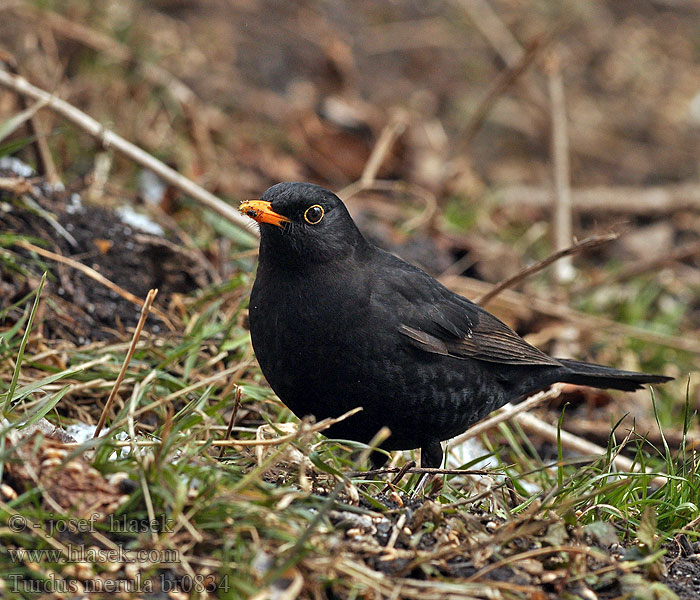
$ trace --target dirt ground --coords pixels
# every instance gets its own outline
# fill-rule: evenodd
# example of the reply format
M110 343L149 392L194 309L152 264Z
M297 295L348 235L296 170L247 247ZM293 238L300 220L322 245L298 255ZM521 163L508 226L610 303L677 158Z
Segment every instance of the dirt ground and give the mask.
M655 326L661 334L697 341L700 324L700 198L697 157L700 116L700 9L687 1L519 2L514 0L421 2L237 0L69 2L45 11L21 0L0 7L0 56L33 83L60 96L234 205L281 180L310 180L342 192L368 238L439 276L465 276L494 284L549 252L554 179L552 140L553 88L563 83L575 238L614 230L623 236L585 256L585 266L570 287L527 281L516 286L526 297L540 294L569 305L590 297L586 307L600 314L619 298L642 298L643 309L622 302L615 317L642 328L648 315L679 314ZM27 177L30 189L0 191L0 235L32 235L34 246L82 263L139 299L158 287L156 307L164 315L177 315L182 297L241 273L251 247L172 187L150 189L142 169L45 109L36 121L47 132L59 182L44 168L30 130L22 129L0 144L17 143L19 158L39 168ZM21 261L0 260L0 311L33 291L44 269L49 269L42 337L76 346L129 337L141 311L139 305L70 265L10 243L5 247ZM640 356L685 380L697 356L685 343L656 349L644 342L619 354L582 326L575 336L555 315L534 311L525 316L511 308L500 316L545 349L565 348L592 353L601 363L613 357L637 369ZM611 396L570 391L568 414L585 438L605 445L612 417L627 411L645 432L654 429L653 416L632 396L618 403ZM698 554L685 555L669 544L663 582L683 600L700 597ZM358 545L353 551L373 569L395 577L426 577L400 555L389 561ZM477 571L473 560L451 555L438 576L468 577ZM526 569L503 567L491 573L490 578L525 586L537 578ZM24 108L13 93L0 90L0 123ZM154 314L148 325L153 335L179 336L169 322ZM368 173L368 162L383 135L391 138L376 169ZM458 526L484 534L489 516L476 514ZM146 232L122 214L124 204L147 216ZM595 592L600 600L622 597L625 591L615 582ZM384 547L396 522L388 520L371 535ZM20 178L21 167L7 163L0 170L0 178ZM697 407L700 389L695 376L688 387L692 409ZM649 278L637 288L611 287L639 275ZM684 438L678 426L666 434L675 448ZM534 599L560 597L553 583ZM23 317L24 305L9 311L8 325ZM542 454L556 458L555 447L542 445ZM548 407L555 421L563 403ZM398 537L397 550L409 548L407 540ZM612 277L605 268L612 264L620 268ZM350 517L339 513L335 525ZM351 187L364 177L366 186Z
M20 201L14 194L0 192L0 202L4 201L4 209L0 214L0 228L7 233L32 236L40 246L56 254L80 261L121 288L142 299L153 287L161 292L160 304L166 307L173 294L186 294L211 283L211 277L200 255L163 236L144 232L126 222L111 208L84 203L79 193L56 189L39 177L32 181L32 191ZM34 277L39 277L42 268L48 267L51 274L47 291L52 298L42 334L48 339L71 341L77 345L122 336L138 322L140 309L113 290L95 283L94 279L63 264L50 263L34 267ZM31 291L28 280L23 277L13 278L12 270L0 268L0 290L3 308L12 305ZM154 333L166 333L164 323L155 314ZM12 169L0 169L0 177L17 177Z

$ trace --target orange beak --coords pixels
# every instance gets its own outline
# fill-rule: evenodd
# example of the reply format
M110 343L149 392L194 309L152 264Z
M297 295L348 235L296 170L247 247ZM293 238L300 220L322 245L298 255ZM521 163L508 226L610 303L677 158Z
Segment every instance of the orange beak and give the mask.
M242 202L238 209L242 213L253 219L259 223L266 223L282 227L285 222L289 222L290 219L273 211L270 202L259 200L249 200Z

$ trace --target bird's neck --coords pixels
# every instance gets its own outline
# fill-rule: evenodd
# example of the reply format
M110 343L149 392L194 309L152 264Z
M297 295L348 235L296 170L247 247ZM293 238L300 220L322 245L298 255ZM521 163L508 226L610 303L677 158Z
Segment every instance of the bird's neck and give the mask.
M374 248L364 237L359 230L355 230L353 237L343 240L343 244L326 245L322 244L305 245L301 242L296 244L278 236L263 236L260 243L259 262L260 268L283 269L287 271L313 269L317 266L332 270L334 265L341 265L349 262L363 262L369 259Z

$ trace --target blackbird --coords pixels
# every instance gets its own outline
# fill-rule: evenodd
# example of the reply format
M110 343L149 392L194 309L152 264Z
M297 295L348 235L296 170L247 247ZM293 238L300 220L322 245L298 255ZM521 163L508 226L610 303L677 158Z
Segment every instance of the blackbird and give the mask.
M444 459L441 441L456 436L505 403L520 400L557 382L633 391L649 383L663 382L672 378L627 371L561 358L553 358L523 340L504 323L468 299L453 292L420 269L369 243L356 226L342 201L330 191L309 183L280 183L269 188L259 200L244 201L238 210L260 223L259 264L250 299L249 321L253 347L264 376L280 399L296 416L336 417L360 405L364 410L326 430L328 436L368 443L383 425L392 432L382 446L385 450L421 449L422 467L439 467ZM382 464L376 452L372 457L374 464Z

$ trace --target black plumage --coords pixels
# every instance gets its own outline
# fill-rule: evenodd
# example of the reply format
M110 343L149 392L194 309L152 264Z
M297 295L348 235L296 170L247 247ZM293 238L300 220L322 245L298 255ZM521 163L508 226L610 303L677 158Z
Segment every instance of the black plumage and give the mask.
M382 447L391 450L421 448L422 466L439 467L443 457L440 442L458 434L499 407L559 382L630 391L668 378L551 357L531 345L495 317L466 298L452 292L422 270L370 244L359 231L341 200L328 190L308 183L280 183L268 189L259 201L244 202L239 209L260 223L261 237L258 269L250 300L250 329L255 353L265 377L278 396L299 417L312 414L318 419L338 416L359 405L363 410L325 432L332 437L368 442L384 424L392 433Z

